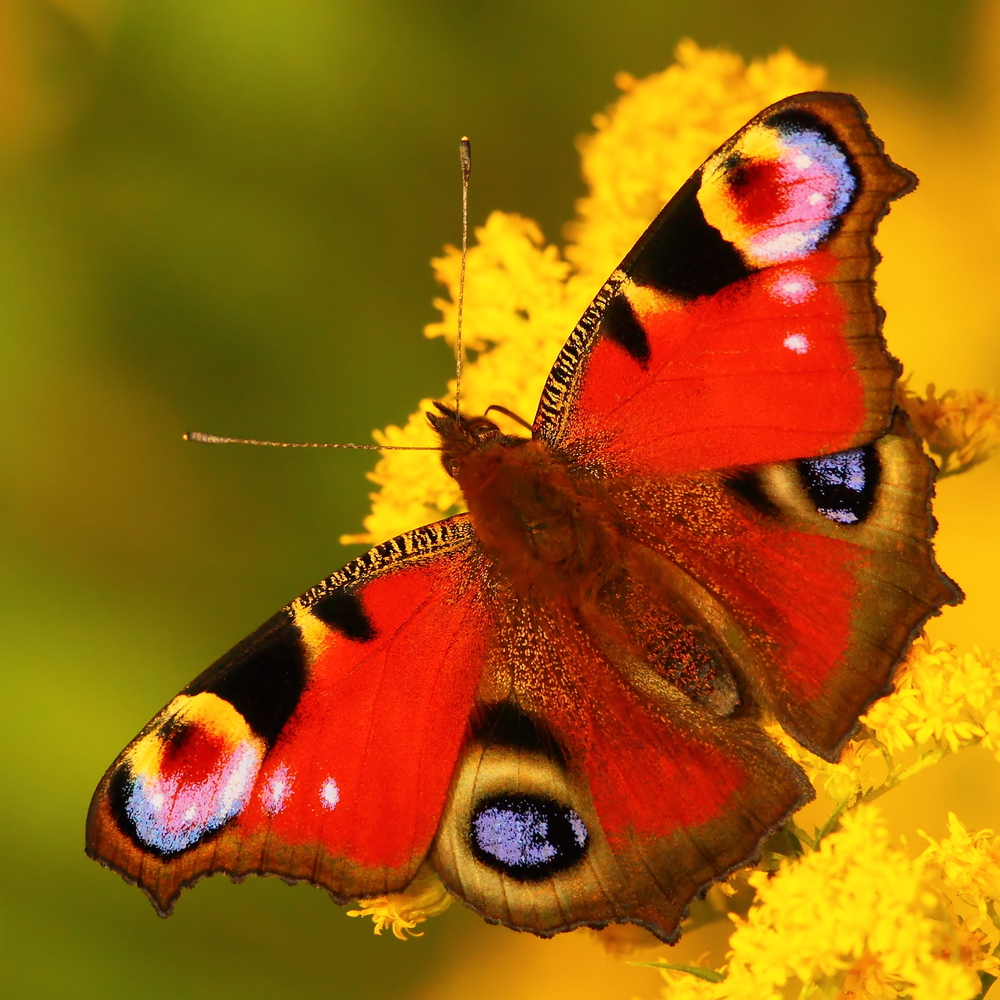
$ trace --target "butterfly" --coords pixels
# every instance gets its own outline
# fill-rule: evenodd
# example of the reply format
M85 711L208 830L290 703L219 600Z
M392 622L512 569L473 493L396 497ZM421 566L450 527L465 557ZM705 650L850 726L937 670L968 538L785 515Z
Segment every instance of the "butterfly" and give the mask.
M444 467L460 486L468 510L380 544L298 597L193 681L152 720L113 763L94 795L87 826L87 853L141 887L164 916L182 889L208 874L271 874L324 887L339 903L403 890L427 864L451 891L488 920L545 936L583 926L633 921L672 942L690 902L709 885L759 857L760 844L814 795L805 775L761 728L772 719L812 753L834 762L867 706L890 691L894 669L920 625L962 594L938 568L931 550L933 467L894 401L900 367L885 349L873 282L875 229L889 202L914 188L915 177L889 160L854 97L809 92L780 102L760 113L706 161L663 209L591 303L553 364L528 437L507 435L495 421L439 404L431 415Z

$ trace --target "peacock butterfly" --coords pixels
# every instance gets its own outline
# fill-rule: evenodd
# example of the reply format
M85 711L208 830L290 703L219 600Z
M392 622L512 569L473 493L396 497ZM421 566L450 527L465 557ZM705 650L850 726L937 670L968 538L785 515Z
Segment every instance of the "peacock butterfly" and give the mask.
M833 762L868 704L890 690L892 673L917 628L961 593L937 568L930 546L933 469L893 399L900 368L884 347L873 289L873 234L890 201L912 189L916 179L887 158L854 98L808 92L764 110L712 155L665 207L589 306L550 370L529 438L509 436L486 416L470 417L439 403L431 415L445 468L460 486L469 511L381 543L296 599L186 687L121 753L95 792L88 819L87 853L141 887L165 916L183 887L211 873L274 874L323 886L340 902L404 889L426 862L453 892L487 919L546 936L580 926L635 921L669 942L696 893L756 857L761 841L814 794L803 774L762 731L761 717L775 718L803 746Z

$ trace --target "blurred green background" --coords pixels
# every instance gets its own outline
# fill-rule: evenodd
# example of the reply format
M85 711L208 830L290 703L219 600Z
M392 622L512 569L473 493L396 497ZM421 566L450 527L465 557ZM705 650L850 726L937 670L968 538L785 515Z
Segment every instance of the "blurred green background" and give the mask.
M458 136L467 131L476 143L472 222L498 207L532 216L555 241L583 191L573 140L615 96L614 73L642 75L665 68L680 37L727 46L750 58L784 46L829 67L833 87L890 94L943 115L967 115L983 11L966 0L596 2L592 0L368 0L0 0L0 486L3 508L2 908L1 991L8 998L433 997L455 962L482 961L512 937L455 907L418 943L373 937L370 923L348 919L319 892L270 880L210 880L182 900L172 920L160 921L139 892L83 857L83 822L92 790L107 764L148 718L196 673L286 601L354 555L336 540L361 524L374 458L363 453L282 452L184 445L185 429L292 440L369 441L371 428L404 420L419 398L440 394L453 366L446 346L420 336L433 311L429 258L459 236ZM528 983L502 988L505 997L568 997L656 995L656 974L620 966L580 983L573 969L546 971L542 951ZM997 385L997 352L984 346L978 386ZM493 997L498 979L484 974L474 993Z

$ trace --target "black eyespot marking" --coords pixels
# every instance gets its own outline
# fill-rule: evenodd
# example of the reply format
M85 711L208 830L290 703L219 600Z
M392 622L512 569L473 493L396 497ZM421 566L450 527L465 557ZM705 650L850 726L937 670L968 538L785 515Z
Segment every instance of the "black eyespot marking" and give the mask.
M296 708L306 683L306 664L299 633L285 612L281 612L188 686L183 693L190 696L206 690L231 703L257 735L272 745Z
M565 759L562 749L544 722L535 719L514 702L500 702L480 710L480 717L473 726L473 738L480 740L487 745L510 747L530 752L540 753L561 766L565 766Z
M738 152L733 152L722 162L723 169L727 172L732 172L737 168L745 161L745 157Z
M131 838L133 842L137 842L135 827L127 813L127 804L129 795L131 791L133 778L127 765L123 763L118 766L111 777L108 787L108 793L109 807L119 829ZM139 846L145 849L146 845L139 842Z
M831 520L846 525L861 523L868 517L873 506L880 478L880 466L877 452L872 444L819 458L801 460L797 463L802 483L819 513Z
M349 639L361 642L370 642L376 637L376 631L359 598L345 591L334 591L312 605L309 610L314 616Z
M607 307L601 322L601 333L620 346L643 368L647 367L650 357L650 346L646 332L639 320L635 316L629 302L623 295L619 294L612 298Z
M697 198L701 177L699 172L685 184L663 210L623 264L623 269L637 284L652 286L665 292L690 299L713 294L753 273L734 246L723 238L719 231L706 221Z
M524 794L511 794L484 799L476 807L471 820L470 836L472 853L481 863L520 882L540 881L579 862L587 851L589 835L583 820L574 810L553 800Z
M729 489L756 510L769 517L775 518L780 516L780 509L768 496L764 490L758 475L752 470L741 470L735 472L723 479L723 485Z

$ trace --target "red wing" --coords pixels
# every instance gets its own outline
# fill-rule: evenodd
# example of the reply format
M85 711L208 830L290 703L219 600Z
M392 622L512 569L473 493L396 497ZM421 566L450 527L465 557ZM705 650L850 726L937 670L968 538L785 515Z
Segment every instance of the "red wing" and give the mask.
M190 685L155 718L118 758L96 791L88 821L88 854L141 885L161 913L168 913L181 887L218 870L233 875L270 873L320 884L341 900L399 890L413 878L433 839L466 731L474 693L481 674L488 623L480 596L479 550L464 514L380 545L292 603Z
M913 188L914 177L888 160L853 97L835 94L806 94L784 100L761 113L711 157L661 212L588 309L553 366L535 418L535 436L620 474L678 472L755 464L840 452L878 437L888 426L898 365L885 351L873 291L873 233L890 200Z

